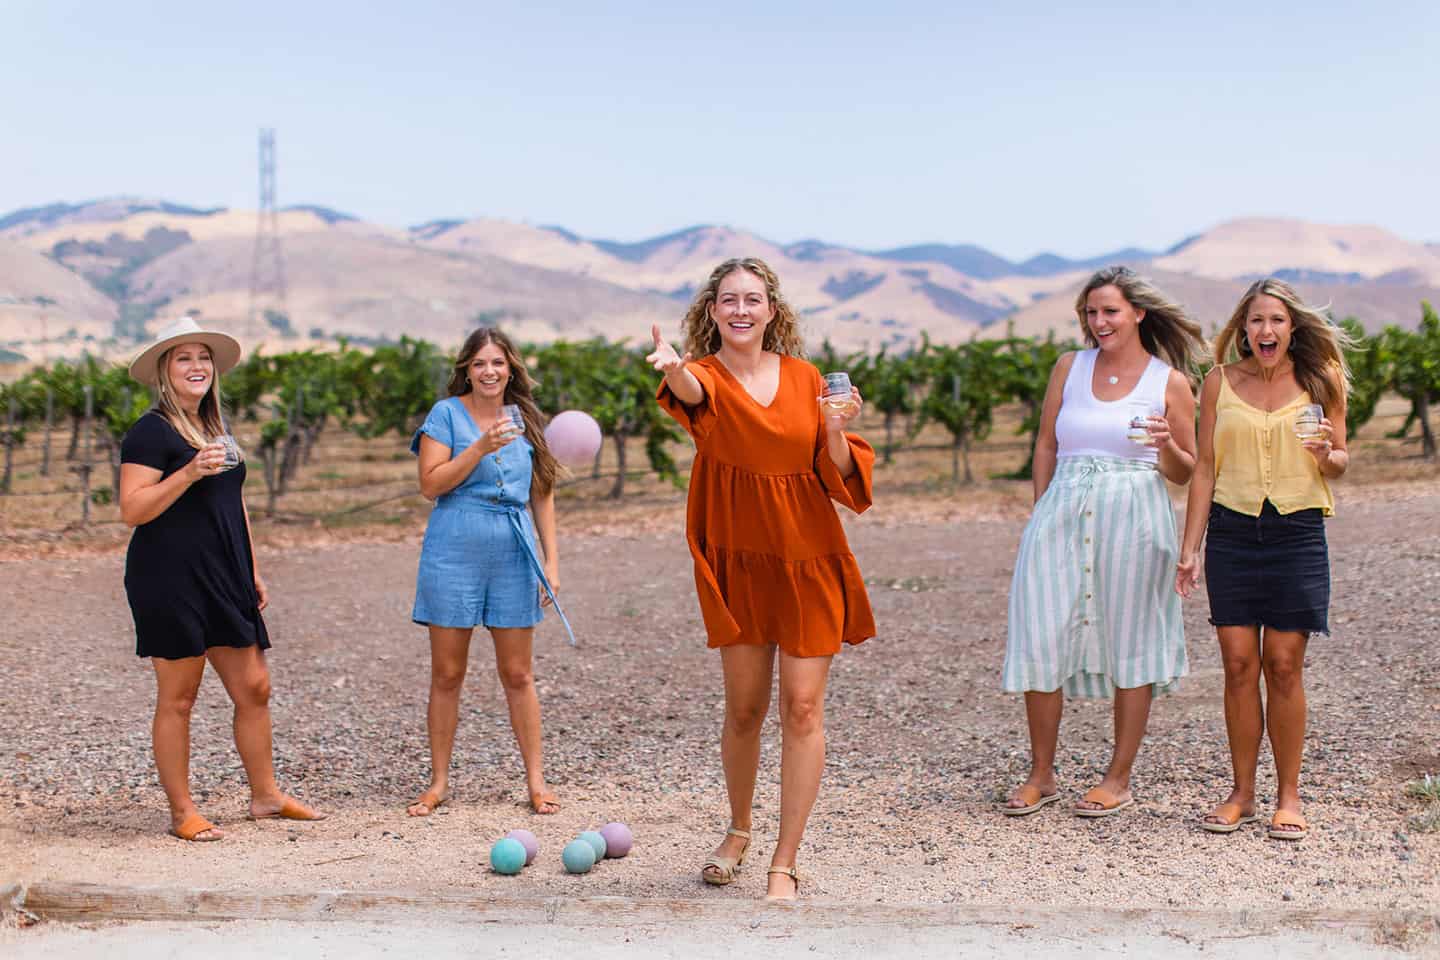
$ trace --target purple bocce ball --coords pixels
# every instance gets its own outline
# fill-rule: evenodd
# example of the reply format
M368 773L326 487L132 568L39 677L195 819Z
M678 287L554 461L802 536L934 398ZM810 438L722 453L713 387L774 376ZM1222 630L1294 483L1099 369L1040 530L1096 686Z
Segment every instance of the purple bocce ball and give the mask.
M536 837L531 831L524 829L516 829L509 832L506 836L521 843L525 850L526 855L525 862L527 866L533 862L538 853L538 841Z
M630 852L633 842L633 836L630 830L623 822L611 822L600 828L599 832L604 838L607 844L606 851L607 858L620 858L625 856Z

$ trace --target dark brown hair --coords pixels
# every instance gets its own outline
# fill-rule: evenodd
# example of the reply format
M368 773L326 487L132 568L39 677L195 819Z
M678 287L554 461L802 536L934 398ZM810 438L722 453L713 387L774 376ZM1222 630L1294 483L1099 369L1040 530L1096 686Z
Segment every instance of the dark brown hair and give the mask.
M466 339L457 356L447 388L448 396L461 397L473 391L468 376L468 367L478 352L489 343L502 349L509 369L509 375L502 402L519 406L525 426L525 435L534 450L533 467L535 489L543 496L553 490L560 473L560 465L549 449L543 430L545 423L533 396L534 383L522 358L508 337L495 328L481 327L472 332Z

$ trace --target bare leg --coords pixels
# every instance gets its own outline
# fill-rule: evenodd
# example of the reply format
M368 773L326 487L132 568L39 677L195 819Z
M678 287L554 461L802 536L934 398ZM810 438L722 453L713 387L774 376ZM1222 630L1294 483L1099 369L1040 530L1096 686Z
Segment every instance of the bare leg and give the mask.
M781 818L779 835L770 864L777 867L794 867L805 827L817 796L825 759L824 702L831 657L792 657L782 651L780 655L780 711L783 729ZM788 876L772 874L768 877L769 896L790 899L797 894L795 881Z
M507 701L512 729L522 756L531 806L537 814L552 814L558 812L559 804L552 799L543 799L550 796L543 772L541 710L533 674L533 628L491 628L491 634L495 645L497 670Z
M427 722L432 764L431 783L423 795L406 809L410 816L426 816L448 798L448 776L458 722L459 698L466 672L472 629L429 626L432 666Z
M270 679L264 653L257 645L243 648L211 647L207 656L223 683L234 705L233 727L235 742L245 768L251 791L251 816L263 817L276 814L289 802L296 813L295 819L319 819L319 814L281 792L275 780L273 761L272 728L269 709Z
M1303 685L1303 667L1308 635L1267 629L1264 634L1262 664L1266 685L1268 708L1268 733L1276 764L1277 786L1277 808L1300 813L1298 783L1302 759L1306 724L1307 703ZM1275 829L1298 831L1299 827L1282 823Z
M721 737L721 754L731 812L731 826L748 832L751 828L751 814L760 750L760 733L769 707L776 649L773 645L760 646L736 645L720 649L725 691L725 713ZM716 856L731 859L738 858L749 842L743 838L726 835L714 852Z
M191 795L188 785L190 716L203 677L205 658L199 657L170 660L154 657L151 661L157 680L157 694L152 729L153 750L159 779L168 799L173 827L178 828L187 817L198 812ZM198 840L219 839L223 834L219 829L203 831L196 836Z
M1032 752L1032 762L1030 772L1025 784L1037 788L1042 795L1049 796L1057 791L1054 766L1060 724L1063 711L1063 693L1059 690L1046 692L1030 691L1025 692L1026 713ZM1018 808L1028 805L1018 796L1018 787L1006 803L1007 807Z
M1259 628L1244 626L1224 626L1216 628L1225 675L1224 710L1233 771L1233 790L1224 803L1238 804L1244 817L1254 813L1256 774L1260 744L1264 726L1264 711L1260 695L1259 682L1261 662ZM1212 814L1205 818L1206 822L1222 823L1222 817Z
M1099 786L1113 795L1121 802L1131 799L1130 782L1134 761L1146 731L1153 694L1150 684L1140 687L1115 690L1114 715L1115 744L1110 764ZM1100 809L1103 805L1097 802L1080 800L1076 806L1085 809Z

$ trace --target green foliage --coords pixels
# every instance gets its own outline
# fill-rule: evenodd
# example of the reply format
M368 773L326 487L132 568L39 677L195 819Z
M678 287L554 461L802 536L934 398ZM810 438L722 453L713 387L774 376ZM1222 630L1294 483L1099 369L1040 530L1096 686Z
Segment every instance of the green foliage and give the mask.
M351 429L365 437L375 437L391 431L408 438L444 390L450 371L450 360L431 343L402 336L399 344L379 346L368 355L350 350L342 341L342 348L346 358L342 365L342 376L354 384L356 407L362 419L351 424Z
M1412 404L1410 414L1400 432L1404 435L1412 423L1418 423L1421 431L1422 455L1427 459L1436 459L1436 441L1429 419L1429 408L1440 401L1440 318L1429 302L1422 302L1422 319L1416 331L1406 331L1394 326L1388 326L1382 334L1383 348L1389 362L1389 387Z
M1000 390L1005 398L1020 403L1025 414L1016 432L1029 438L1029 451L1026 461L1015 473L1010 475L1012 479L1030 479L1032 475L1034 451L1042 414L1044 400L1051 374L1060 356L1079 347L1072 340L1057 344L1052 333L1044 340L1023 339L1010 335L1002 342L1002 349L998 351Z
M1353 317L1347 317L1339 324L1354 341L1353 345L1345 349L1346 362L1351 374L1351 390L1347 400L1346 425L1347 435L1351 436L1373 417L1378 401L1388 385L1388 369L1390 362L1385 338L1368 336L1361 322Z
M881 350L873 356L863 355L851 358L847 361L852 382L860 391L865 403L882 413L884 420L885 440L882 451L885 464L892 462L895 443L893 426L897 417L912 415L918 408L917 388L923 377L919 355L914 352L898 355L889 353L883 345Z
M988 436L996 407L1002 402L1004 385L1001 359L1002 341L973 341L957 346L931 344L926 336L921 361L926 390L920 406L915 432L931 422L939 423L950 433L956 453L964 457L964 482L970 485L974 480L968 456L970 445ZM952 480L960 480L958 455L952 466Z
M643 436L651 470L679 486L679 468L666 446L683 438L679 430L656 402L657 376L644 358L646 350L598 338L578 343L558 342L533 349L530 354L540 379L537 397L543 411L551 416L565 409L582 409L596 419L603 435L614 441L618 460L618 475L610 496L622 496L626 469L625 439Z

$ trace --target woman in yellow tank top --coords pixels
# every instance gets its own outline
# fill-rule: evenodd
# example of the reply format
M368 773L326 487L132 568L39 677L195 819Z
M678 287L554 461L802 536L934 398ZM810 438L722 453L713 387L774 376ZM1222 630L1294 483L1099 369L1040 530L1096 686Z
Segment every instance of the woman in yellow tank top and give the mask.
M1175 589L1186 597L1199 582L1201 538L1206 539L1205 568L1212 622L1216 627L1225 673L1224 709L1234 777L1232 793L1200 825L1207 831L1227 834L1256 819L1255 783L1261 737L1268 731L1276 766L1277 798L1267 836L1285 840L1302 840L1310 828L1301 814L1298 786L1306 719L1302 669L1310 633L1328 633L1329 565L1323 520L1334 513L1328 481L1341 477L1348 465L1345 419L1348 374L1342 349L1347 337L1319 311L1306 305L1287 283L1269 277L1250 286L1214 343L1216 365L1202 386L1197 463L1190 490ZM1269 711L1267 724L1258 687L1264 673ZM1312 404L1322 408L1318 417L1306 419Z

